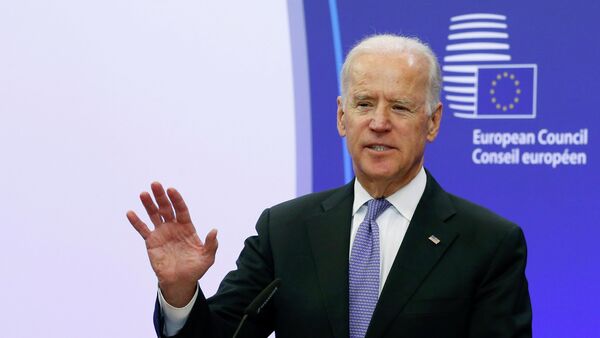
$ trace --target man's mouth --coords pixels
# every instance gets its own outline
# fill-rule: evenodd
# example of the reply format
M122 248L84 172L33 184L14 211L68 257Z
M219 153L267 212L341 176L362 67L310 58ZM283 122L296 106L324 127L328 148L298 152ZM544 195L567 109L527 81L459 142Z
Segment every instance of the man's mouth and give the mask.
M371 145L367 147L372 150L380 152L385 151L390 149L392 148L385 145Z

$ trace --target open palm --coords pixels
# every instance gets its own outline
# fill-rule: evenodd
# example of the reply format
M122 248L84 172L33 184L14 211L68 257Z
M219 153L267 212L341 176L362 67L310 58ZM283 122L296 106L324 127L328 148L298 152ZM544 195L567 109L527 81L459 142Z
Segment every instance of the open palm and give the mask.
M181 303L180 298L191 298L189 289L194 288L197 282L214 263L217 247L216 230L209 231L204 243L200 239L192 222L186 205L182 197L176 189L169 188L166 193L160 183L154 182L151 186L153 194L158 206L154 202L150 194L146 192L140 193L140 198L155 229L151 231L148 227L132 210L127 213L128 220L139 233L145 241L148 255L153 269L158 279L160 287L167 300L173 305ZM182 291L185 295L181 295Z

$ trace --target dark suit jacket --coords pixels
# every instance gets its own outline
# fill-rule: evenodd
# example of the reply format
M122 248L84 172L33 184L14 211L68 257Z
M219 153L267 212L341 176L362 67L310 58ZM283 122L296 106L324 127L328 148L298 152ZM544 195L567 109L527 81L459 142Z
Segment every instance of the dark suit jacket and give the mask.
M531 337L531 309L527 283L525 276L526 246L522 231L518 226L481 207L443 191L428 173L426 189L419 203L385 284L368 329L367 337L425 337L429 338L450 337ZM237 262L238 269L229 273L222 282L216 295L207 299L200 293L186 324L176 337L231 337L245 308L261 290L275 278L281 278L280 289L258 319L246 322L241 337L267 337L274 329L279 337L348 337L348 265L353 187L352 183L338 189L312 194L283 203L264 211L257 222L257 236L248 238ZM441 241L437 244L428 239L432 234Z

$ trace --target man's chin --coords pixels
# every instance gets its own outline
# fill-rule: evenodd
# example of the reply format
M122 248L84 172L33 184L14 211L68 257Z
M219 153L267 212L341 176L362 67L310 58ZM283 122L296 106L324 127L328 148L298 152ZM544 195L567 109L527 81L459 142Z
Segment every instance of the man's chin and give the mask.
M395 179L398 177L398 172L390 169L391 168L383 168L379 167L377 168L373 168L369 170L364 170L363 173L364 178L370 181L386 181L390 180Z

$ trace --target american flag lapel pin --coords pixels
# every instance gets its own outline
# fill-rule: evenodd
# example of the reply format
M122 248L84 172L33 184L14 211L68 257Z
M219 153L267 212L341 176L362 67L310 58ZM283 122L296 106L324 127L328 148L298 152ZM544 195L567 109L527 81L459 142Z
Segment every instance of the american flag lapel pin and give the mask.
M440 243L441 241L436 236L432 235L428 238L428 239L436 245Z

